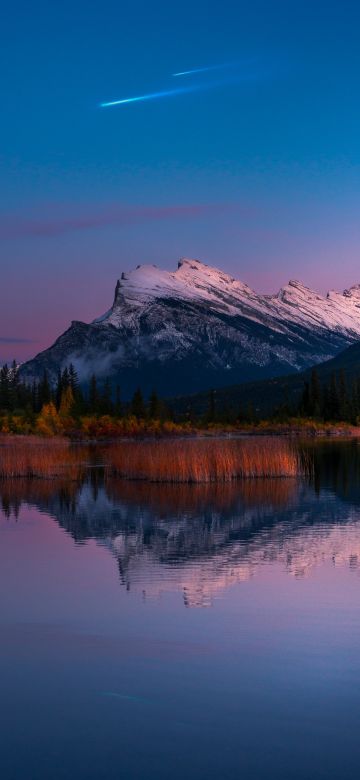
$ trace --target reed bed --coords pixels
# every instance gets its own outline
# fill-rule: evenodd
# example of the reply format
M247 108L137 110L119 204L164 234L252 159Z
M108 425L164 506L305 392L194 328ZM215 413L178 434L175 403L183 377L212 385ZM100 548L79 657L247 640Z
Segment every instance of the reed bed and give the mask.
M228 482L239 479L294 477L308 473L309 469L303 452L290 440L270 437L234 439L217 438L211 439L185 439L134 441L122 441L104 447L98 446L93 453L87 445L76 446L64 438L16 437L9 436L0 438L0 479L22 478L62 478L70 480L82 480L86 474L89 464L105 463L107 474L129 480L144 480L156 483L197 483Z
M106 455L112 474L128 479L147 480L153 482L190 483L215 482L226 482L237 479L295 477L303 473L303 465L301 457L293 444L287 440L268 438L260 439L218 439L172 440L118 443L107 448Z
M84 452L72 446L68 440L60 438L53 438L49 440L39 437L25 437L2 437L0 441L0 479L24 477L29 478L46 478L65 477L72 480L80 480L85 472L84 462Z

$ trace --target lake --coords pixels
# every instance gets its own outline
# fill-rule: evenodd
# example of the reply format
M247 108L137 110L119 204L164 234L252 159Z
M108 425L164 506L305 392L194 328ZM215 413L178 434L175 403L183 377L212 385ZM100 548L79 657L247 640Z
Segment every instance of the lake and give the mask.
M157 484L117 480L96 466L79 482L62 479L17 479L0 481L0 656L1 780L206 780L351 780L357 775L360 750L360 448L356 441L307 443L315 467L307 478L250 479L222 484Z

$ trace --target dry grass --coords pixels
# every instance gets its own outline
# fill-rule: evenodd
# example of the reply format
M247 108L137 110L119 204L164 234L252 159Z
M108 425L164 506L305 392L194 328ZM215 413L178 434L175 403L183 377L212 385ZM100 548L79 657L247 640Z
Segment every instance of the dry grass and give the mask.
M149 441L124 441L104 447L96 447L97 452L108 465L109 472L114 476L135 480L145 480L153 482L190 483L228 482L232 480L246 478L262 478L295 477L307 471L304 457L292 442L287 439L264 437L260 438L227 439L223 438L203 439L180 439ZM91 459L88 445L74 446L65 438L17 437L0 437L0 478L53 478L57 477L78 480L82 479L86 473L86 463Z
M185 483L222 482L245 478L294 477L303 473L303 465L300 456L291 442L285 439L264 438L260 439L216 439L178 440L150 442L129 442L112 445L106 450L106 456L111 467L112 473L124 478L162 482Z
M84 475L84 467L82 463L84 459L84 455L71 445L68 440L60 438L53 438L49 440L39 437L9 437L0 438L0 478L24 477L29 478L40 477L44 478L63 477L78 480Z

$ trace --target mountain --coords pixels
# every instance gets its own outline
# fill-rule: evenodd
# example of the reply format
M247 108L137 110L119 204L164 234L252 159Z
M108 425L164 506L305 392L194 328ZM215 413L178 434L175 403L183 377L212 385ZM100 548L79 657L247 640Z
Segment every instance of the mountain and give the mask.
M20 375L27 380L38 379L46 368L51 381L55 380L58 369L72 362L85 383L94 371L99 377L109 375L114 383L119 381L125 398L139 385L148 393L154 386L163 396L187 393L278 375L298 372L313 364L330 358L360 338L360 284L342 293L331 292L325 297L292 280L275 295L260 295L245 284L220 270L208 266L196 260L181 259L175 272L169 272L150 265L142 265L128 273L122 273L116 285L113 305L106 313L89 324L74 320L68 330L59 337L53 345L22 366Z

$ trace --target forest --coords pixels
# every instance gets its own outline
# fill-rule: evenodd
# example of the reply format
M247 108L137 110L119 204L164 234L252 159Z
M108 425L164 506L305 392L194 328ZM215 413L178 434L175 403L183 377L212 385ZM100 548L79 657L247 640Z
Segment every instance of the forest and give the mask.
M149 398L145 398L140 387L136 389L130 401L122 401L120 386L113 387L110 378L100 381L94 374L86 386L81 385L75 367L71 364L58 373L57 382L52 386L45 370L40 381L29 384L22 382L18 365L14 361L10 366L4 365L0 370L0 433L38 434L48 436L61 434L85 437L102 437L122 435L136 435L144 432L169 433L195 428L210 428L218 426L235 428L260 426L264 423L298 425L305 421L316 423L346 423L358 426L360 419L360 377L349 384L343 371L332 374L328 382L321 384L317 369L313 369L309 380L304 383L303 390L296 402L290 403L286 397L266 418L260 417L251 403L235 406L218 408L216 391L211 389L208 394L207 407L202 414L195 414L189 398L185 411L178 412L175 400L166 401L160 398L154 388Z

